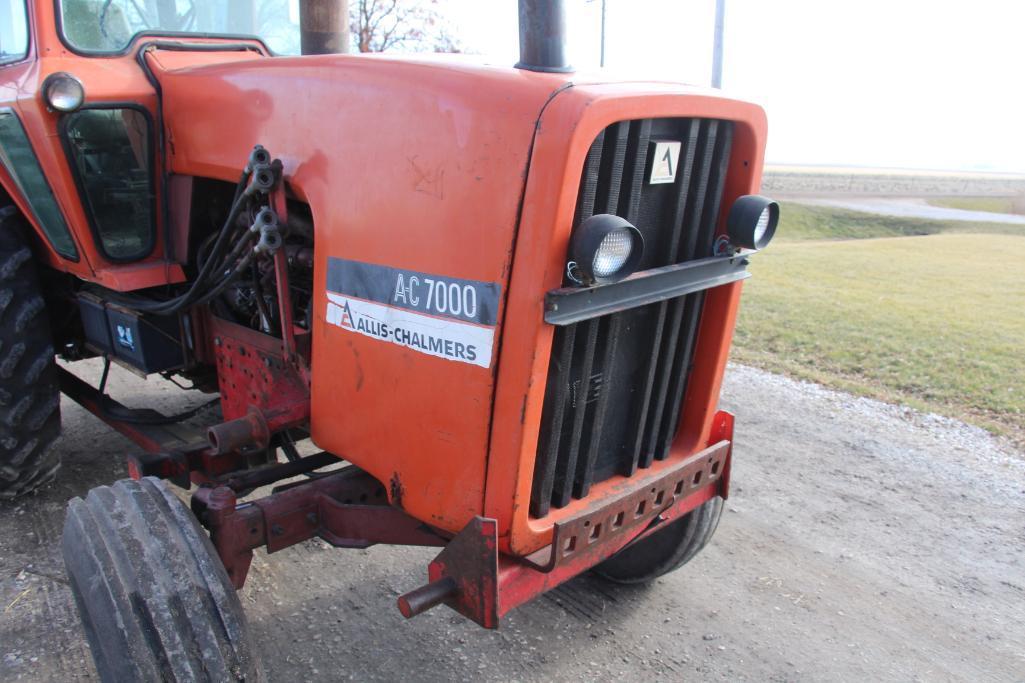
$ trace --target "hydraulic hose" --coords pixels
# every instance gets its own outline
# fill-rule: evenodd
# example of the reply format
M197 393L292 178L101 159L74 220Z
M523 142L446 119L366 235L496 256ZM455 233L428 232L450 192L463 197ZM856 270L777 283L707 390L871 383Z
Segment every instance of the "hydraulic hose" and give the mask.
M190 305L201 305L207 303L214 298L222 293L227 286L237 278L242 272L248 268L253 258L253 254L250 252L228 273L226 277Z
M141 312L145 312L164 315L172 314L191 306L196 298L202 295L209 285L209 280L212 274L224 267L225 263L218 263L228 237L242 207L244 198L240 198L234 205L224 226L195 280L185 293L166 301L159 301L146 298L118 296L113 298L122 300L124 304ZM250 241L249 233L247 232L240 244Z
M223 291L251 263L253 256L252 251L242 259L242 254L262 232L254 228L245 231L226 257L221 258L230 238L236 231L236 224L242 209L253 194L270 192L276 181L276 172L269 153L261 145L255 146L236 186L229 214L208 253L201 258L199 272L187 291L170 299L161 301L142 296L108 293L107 299L140 312L158 315L172 315L193 306L208 302ZM218 272L225 273L221 278L215 278Z
M218 234L215 242L204 262L196 278L186 292L171 299L163 301L137 296L121 294L108 294L107 298L114 302L131 308L140 312L167 315L173 314L193 305L195 299L203 295L209 284L211 274L221 269L231 262L219 263L221 253L225 248L228 238L234 231L235 224L250 193L245 187L252 172L248 166L243 173L236 188L234 200L227 219ZM249 242L252 235L247 231L241 242Z

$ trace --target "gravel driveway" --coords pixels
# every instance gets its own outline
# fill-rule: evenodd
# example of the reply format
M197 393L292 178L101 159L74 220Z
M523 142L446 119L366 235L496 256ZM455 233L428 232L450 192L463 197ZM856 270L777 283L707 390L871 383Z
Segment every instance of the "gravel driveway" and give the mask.
M585 576L512 613L498 631L486 632L442 607L406 623L393 606L397 594L422 583L432 550L380 547L364 551L334 550L317 541L271 557L258 553L243 599L271 681L328 680L678 680L682 679L763 680L1025 680L1025 456L977 429L949 420L842 394L737 365L728 374L723 404L738 415L733 492L714 543L687 567L647 588L618 588ZM63 575L58 543L66 499L126 474L121 454L130 444L73 404L64 402L63 468L56 484L37 496L0 507L0 680L65 681L96 678ZM185 400L161 382L130 379L113 384L116 397L173 411Z

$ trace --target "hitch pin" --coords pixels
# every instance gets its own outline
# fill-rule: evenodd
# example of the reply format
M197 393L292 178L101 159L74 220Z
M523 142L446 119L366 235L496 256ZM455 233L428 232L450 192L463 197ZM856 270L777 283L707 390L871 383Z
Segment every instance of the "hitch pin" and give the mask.
M451 577L444 577L415 589L400 596L397 601L399 610L405 618L409 619L422 613L442 603L448 598L457 596L459 590L456 581Z

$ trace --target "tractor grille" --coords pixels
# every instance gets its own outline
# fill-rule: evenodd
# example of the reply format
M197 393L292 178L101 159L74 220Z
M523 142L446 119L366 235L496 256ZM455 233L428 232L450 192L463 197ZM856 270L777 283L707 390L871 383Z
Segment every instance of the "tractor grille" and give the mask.
M628 476L666 457L675 435L690 368L704 293L697 293L557 328L553 343L532 489L531 514L539 518L588 494L591 485L619 474ZM620 215L637 227L644 237L645 248L639 271L711 255L722 198L733 132L732 122L707 119L647 119L615 123L604 130L592 144L585 162L574 226L596 213ZM668 184L649 184L651 151L656 141L682 142L675 182Z

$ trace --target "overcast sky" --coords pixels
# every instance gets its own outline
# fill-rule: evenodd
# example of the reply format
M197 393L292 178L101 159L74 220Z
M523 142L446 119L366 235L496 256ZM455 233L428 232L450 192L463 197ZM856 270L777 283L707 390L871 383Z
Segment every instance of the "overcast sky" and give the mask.
M770 121L769 162L1025 172L1025 0L727 0L724 88L730 94L753 100L766 108ZM625 73L709 84L714 0L607 0L607 68ZM442 0L458 38L466 48L500 62L515 62L517 50L516 0ZM598 68L601 0L567 0L570 29L570 53L575 66L586 69Z

